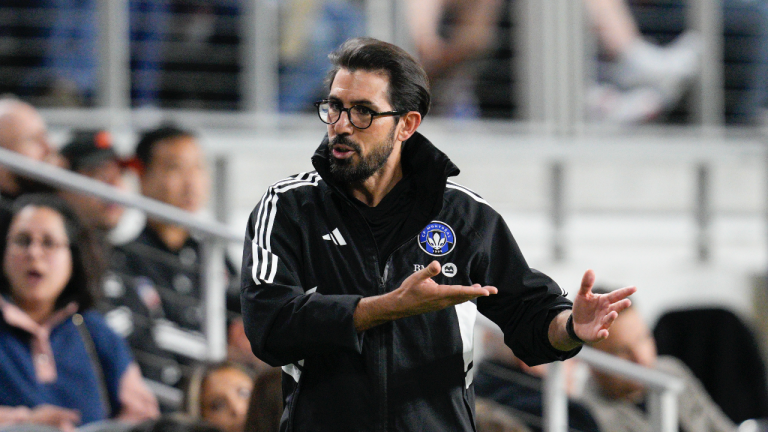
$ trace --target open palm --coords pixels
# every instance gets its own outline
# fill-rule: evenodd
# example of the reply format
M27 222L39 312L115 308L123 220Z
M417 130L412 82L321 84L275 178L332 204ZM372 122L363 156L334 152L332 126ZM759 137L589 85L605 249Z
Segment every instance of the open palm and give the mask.
M631 302L627 297L636 292L636 287L625 287L606 294L596 294L592 292L595 276L593 270L587 270L584 274L578 294L574 300L573 313L574 330L579 337L586 342L595 343L608 337L610 327L620 312L630 306Z

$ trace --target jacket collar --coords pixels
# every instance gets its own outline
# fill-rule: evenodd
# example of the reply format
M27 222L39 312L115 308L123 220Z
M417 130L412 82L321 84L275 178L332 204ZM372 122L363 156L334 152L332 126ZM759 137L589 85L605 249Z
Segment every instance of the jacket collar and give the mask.
M445 189L447 178L458 175L460 170L448 157L419 132L415 132L413 136L403 143L401 160L404 175L411 175L414 182L417 186L419 197L422 203L427 205L422 207L430 214L437 215L442 208L442 199ZM330 172L330 152L328 146L328 138L327 133L312 158L313 165L325 182L330 185L332 189L344 196L348 197L343 187L335 182Z
M79 308L78 304L73 301L62 309L55 311L45 322L38 324L25 312L8 299L0 295L0 312L6 324L24 331L30 334L30 349L37 381L41 383L48 383L55 382L57 377L56 363L50 340L51 333L57 326L77 312Z

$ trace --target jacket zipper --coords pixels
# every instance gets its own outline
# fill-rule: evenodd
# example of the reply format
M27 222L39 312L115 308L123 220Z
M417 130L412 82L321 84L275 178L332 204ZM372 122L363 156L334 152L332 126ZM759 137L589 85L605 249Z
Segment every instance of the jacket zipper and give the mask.
M377 429L381 432L386 432L390 430L388 410L388 389L387 382L388 378L387 367L388 345L387 347L386 335L382 328L389 324L384 324L375 329L375 336L378 356L379 370L379 376L378 383L381 393L381 398L379 406L379 416L381 420L378 425ZM418 236L418 232L409 236L384 259L384 273L382 274L379 269L378 248L373 233L368 226L362 214L344 194L339 192L338 194L347 204L358 215L375 246L376 254L373 259L378 284L377 295L387 294L387 279L389 275L390 261L392 256L406 245L410 241L415 237Z

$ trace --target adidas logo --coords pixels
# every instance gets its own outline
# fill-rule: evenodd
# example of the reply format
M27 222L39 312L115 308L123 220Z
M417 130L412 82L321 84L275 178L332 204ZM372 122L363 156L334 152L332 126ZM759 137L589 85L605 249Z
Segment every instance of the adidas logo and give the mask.
M331 241L335 244L341 246L343 246L347 244L341 234L337 227L330 233L322 236L323 240L326 240Z

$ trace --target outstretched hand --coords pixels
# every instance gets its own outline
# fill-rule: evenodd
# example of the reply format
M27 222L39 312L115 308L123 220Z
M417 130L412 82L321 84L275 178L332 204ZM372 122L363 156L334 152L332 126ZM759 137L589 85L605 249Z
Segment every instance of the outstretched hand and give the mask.
M453 285L440 285L430 278L440 274L441 267L438 261L432 261L429 265L406 278L398 290L396 290L399 310L406 316L410 316L438 310L468 301L478 297L495 294L499 291L493 286L482 287L478 283L471 286Z
M498 293L497 287L489 286L482 287L478 283L471 286L437 284L432 278L438 275L442 269L438 261L433 261L429 265L406 278L398 289L383 295L363 298L358 304L353 317L356 330L360 332L392 320L439 310L483 296L487 296Z
M595 281L595 273L591 270L587 270L584 274L578 294L574 300L572 313L573 317L574 331L579 338L586 342L592 343L601 341L608 337L610 327L620 312L630 306L631 302L627 297L636 292L636 287L625 287L606 294L596 294L591 291Z

